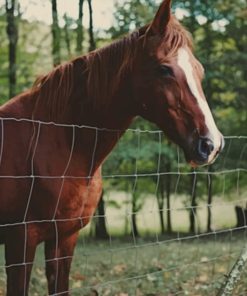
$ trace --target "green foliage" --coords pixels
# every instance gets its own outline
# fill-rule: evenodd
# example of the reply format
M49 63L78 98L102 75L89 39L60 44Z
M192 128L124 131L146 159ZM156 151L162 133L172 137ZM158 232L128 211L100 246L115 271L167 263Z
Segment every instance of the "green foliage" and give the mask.
M122 36L123 35L143 26L150 22L156 10L158 5L157 5L159 1L151 0L137 0L133 1L129 0L123 1L117 1L115 7L115 14L114 12L115 21L114 26L110 28L109 32L114 39Z

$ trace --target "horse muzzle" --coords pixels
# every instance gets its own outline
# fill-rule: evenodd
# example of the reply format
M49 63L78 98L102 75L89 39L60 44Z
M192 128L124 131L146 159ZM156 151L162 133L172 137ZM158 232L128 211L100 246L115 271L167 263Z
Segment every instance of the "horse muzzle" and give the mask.
M199 137L195 140L193 142L191 152L186 158L191 166L194 167L207 165L211 164L216 160L218 156L222 151L225 145L224 137L219 132L219 137L221 138L217 141L213 141L210 137Z

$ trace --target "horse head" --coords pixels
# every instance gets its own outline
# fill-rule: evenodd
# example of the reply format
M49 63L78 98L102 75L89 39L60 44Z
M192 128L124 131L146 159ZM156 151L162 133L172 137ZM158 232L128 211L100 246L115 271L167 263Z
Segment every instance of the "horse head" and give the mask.
M160 6L158 11L150 25L146 27L144 32L139 39L138 52L133 68L134 73L133 78L133 82L136 100L138 103L139 115L157 124L166 134L169 138L183 149L187 161L193 166L204 165L212 163L223 148L224 144L224 140L216 125L202 89L202 81L204 74L204 68L194 55L192 43L190 35L178 22L171 12L171 0L165 0Z

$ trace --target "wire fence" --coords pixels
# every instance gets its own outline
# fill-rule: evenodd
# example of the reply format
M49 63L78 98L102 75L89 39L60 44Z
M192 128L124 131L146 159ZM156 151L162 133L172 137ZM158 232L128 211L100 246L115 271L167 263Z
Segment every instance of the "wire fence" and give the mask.
M210 167L191 169L186 163L182 152L167 141L162 132L141 124L141 128L134 127L127 130L103 166L104 197L103 211L98 209L88 225L81 231L74 256L70 276L70 295L158 296L187 295L216 295L246 244L247 206L247 136L241 135L225 136L226 145L224 151ZM67 179L90 180L91 176L73 175L67 174L69 168L77 133L85 129L95 133L95 146L100 133L113 133L118 137L122 131L86 126L62 124L32 120L24 118L0 118L0 169L3 162L3 154L12 150L5 146L5 139L9 136L6 131L6 125L19 125L24 124L38 127L33 154L30 160L31 173L15 175L8 171L0 175L0 180L29 180L31 184L26 197L26 210L21 221L0 224L0 231L24 225L25 232L30 225L54 225L56 240L60 239L56 227L61 223L77 221L83 228L83 217L63 218L56 219L56 210L52 219L26 220L28 207L31 202L34 183L38 180L62 181L60 191ZM233 15L229 14L229 22L233 25L235 20L238 30L228 32L226 25L212 30L203 43L201 33L204 29L200 24L199 28L194 34L197 39L195 43L201 48L200 59L207 67L210 72L209 86L215 86L212 92L213 104L215 99L226 107L233 106L234 112L227 110L222 117L227 116L223 123L229 119L229 124L238 125L234 117L243 117L245 93L241 67L244 63L244 57L237 62L243 53L236 48L243 48L241 42L243 35L239 28L241 13ZM18 30L18 42L16 46L16 62L13 66L16 71L16 84L12 94L19 93L29 88L37 76L49 71L53 65L51 24L52 20L51 1L19 1L14 13ZM55 127L70 130L71 148L62 174L45 175L35 170L35 150L40 146L39 137L44 131ZM78 7L71 11L72 7L77 7L79 1L58 1L58 19L60 31L60 61L65 61L88 51L90 40L87 32L89 19L87 7L84 0L84 11L81 48L78 52ZM0 0L0 68L0 80L1 104L9 98L9 77L8 53L9 39L6 33L5 1ZM112 1L99 1L93 0L95 37L99 47L109 42L112 36L109 30L113 7ZM44 247L42 243L36 252L30 286L30 295L47 295L47 283L44 264L54 259L44 259ZM4 259L4 247L0 244L0 296L6 293L6 280L5 269L12 266L31 266L33 262L27 262L24 251L23 262L6 266ZM232 295L247 295L246 271ZM104 240L100 240L97 235L97 229L103 222L106 229ZM71 257L55 256L57 263ZM104 13L99 11L106 2L110 2L111 7L104 7ZM120 25L124 23L126 16L119 14ZM203 14L215 10L211 7L199 13ZM220 32L227 32L225 36L220 36ZM51 155L46 155L52 164ZM94 158L94 149L92 149L92 161ZM188 1L181 6L190 5ZM24 245L28 242L25 236ZM186 26L190 29L188 20Z
M246 168L247 136L233 136L225 137L226 145L224 152L211 167L192 170L185 164L182 153L176 148L172 148L175 154L170 171L164 170L163 161L164 153L161 148L166 144L160 131L154 130L128 129L113 153L106 162L102 177L105 184L105 214L95 214L90 225L82 231L77 246L70 277L70 291L72 295L215 295L246 243L247 166ZM77 134L74 130L90 129L99 134L102 132L117 133L122 131L100 129L93 127L51 123L26 119L1 118L1 138L0 161L1 165L6 138L5 125L11 123L20 124L24 122L31 125L38 124L39 128L35 141L35 148L31 160L31 175L1 175L0 179L32 179L26 209L31 202L34 180L41 179L62 179L60 193L65 179L90 179L92 176L67 175ZM70 129L72 136L71 150L62 175L37 175L34 162L35 150L40 144L39 135L43 127L54 127ZM31 295L44 295L46 288L44 262L41 245L37 253L30 288ZM59 223L78 220L83 227L83 217L56 219L56 212L53 219L26 221L26 213L21 222L0 225L0 229L23 225L27 228L31 224L53 223L56 229ZM171 176L170 205L166 204L168 196L164 197L164 207L159 209L157 199L162 177ZM99 218L104 218L108 232L108 239L101 241L95 239L94 228ZM111 171L119 154L129 149L134 138L134 147L130 152L132 158L121 156L121 166L117 161L118 171ZM4 271L7 266L2 260L0 266L0 286L2 295L4 295L6 278ZM247 287L246 277L243 275L234 295L246 295ZM214 185L213 200L208 204L208 194L210 181ZM157 148L158 154L150 155L143 152L150 145ZM165 229L161 232L160 219L162 213ZM210 229L206 228L209 215L211 216ZM33 264L25 261L14 266ZM190 203L196 191L196 203ZM58 256L54 259L59 261L67 258ZM173 229L168 230L168 222ZM95 153L92 149L92 162ZM152 164L145 167L146 161ZM58 231L55 236L59 239ZM145 145L141 145L144 138Z

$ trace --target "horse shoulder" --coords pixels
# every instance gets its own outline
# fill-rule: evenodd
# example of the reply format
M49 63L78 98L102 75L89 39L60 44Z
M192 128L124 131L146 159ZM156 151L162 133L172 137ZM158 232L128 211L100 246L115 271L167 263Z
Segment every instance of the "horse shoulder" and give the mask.
M94 213L97 207L102 191L102 182L100 170L99 168L88 183L88 179L73 178L68 177L56 179L46 180L39 180L34 189L34 194L31 201L31 205L33 209L32 213L46 220L52 219L53 216L58 220L78 221L83 220L83 227L87 224Z
M101 167L99 167L97 171L95 173L90 182L86 188L84 188L84 198L82 211L81 216L84 228L87 225L94 214L97 208L99 201L101 197L103 185L102 186Z

